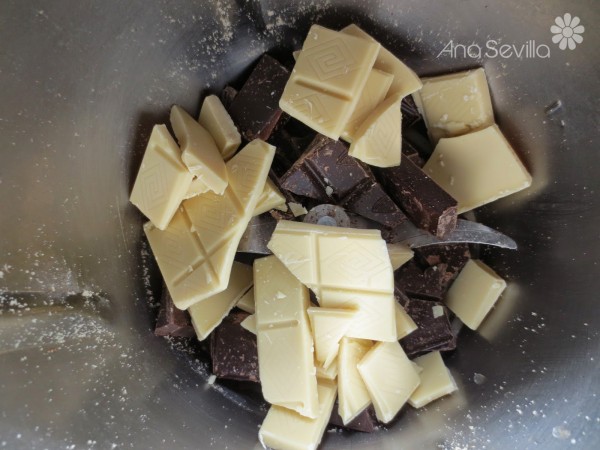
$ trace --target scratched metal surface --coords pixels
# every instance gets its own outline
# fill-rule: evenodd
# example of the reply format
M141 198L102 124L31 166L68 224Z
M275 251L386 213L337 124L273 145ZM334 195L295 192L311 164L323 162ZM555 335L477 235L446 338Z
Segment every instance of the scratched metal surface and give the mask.
M196 352L154 337L151 332L160 283L142 238L140 214L127 203L128 195L152 124L166 121L169 107L175 102L196 113L201 92L218 89L238 76L265 50L278 55L298 47L311 22L339 27L355 20L423 75L482 65L488 73L498 122L534 174L534 187L483 209L477 218L516 239L520 252L490 250L488 260L511 282L506 294L480 332L461 335L460 349L447 359L461 391L419 412L407 410L389 430L371 435L327 433L324 448L599 448L600 440L598 305L600 224L598 128L599 9L594 1L382 1L255 1L78 1L4 0L0 10L0 449L91 448L250 448L256 445L257 427L266 411L253 393L237 394L224 385L207 386L207 365ZM529 40L549 46L551 58L453 58L441 52L448 42L484 45L488 39L519 45ZM584 41L574 50L561 51L551 41L550 27L556 17L567 12L579 16L585 26ZM546 108L560 98L562 106L548 116Z

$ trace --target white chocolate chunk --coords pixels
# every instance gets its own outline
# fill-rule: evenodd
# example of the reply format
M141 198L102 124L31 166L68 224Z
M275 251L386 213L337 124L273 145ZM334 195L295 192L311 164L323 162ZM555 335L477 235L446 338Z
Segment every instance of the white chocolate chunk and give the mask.
M329 420L334 404L337 390L335 383L327 380L319 380L318 387L318 395L319 401L317 418L311 419L300 415L288 409L277 406L271 407L259 431L259 439L264 448L288 450L316 450L321 440Z
M233 121L218 97L214 95L209 95L204 99L199 116L198 122L208 131L213 138L224 160L230 159L241 144L241 136L236 127Z
M164 125L156 125L153 129L145 151L143 159L129 200L160 230L166 229L176 212L192 181L192 176L181 160L181 151Z
M271 256L255 260L254 264L256 321L259 371L263 395L266 401L274 405L282 406L293 410L304 416L316 418L318 413L317 382L313 351L313 342L306 310L309 304L308 290L294 277L276 257Z
M255 313L254 289L252 288L246 292L238 302L236 306L246 312L253 314Z
M356 133L365 120L385 98L394 78L393 75L384 72L377 69L372 69L365 85L361 93L356 106L342 133L341 138L351 143L356 137Z
M235 253L240 240L247 226L259 196L262 191L274 154L274 147L260 140L254 140L227 162L227 170L230 174L229 183L223 195L216 195L212 191L184 201L183 206L175 215L168 228L162 232L148 223L143 227L166 284L176 306L180 309L186 309L191 305L226 289Z
M274 208L286 211L285 198L271 180L268 177L252 216L259 215ZM194 178L185 197L185 199L191 198L209 191L210 190L202 180L198 178Z
M456 384L452 376L446 367L439 351L426 354L415 359L414 361L422 370L420 374L421 383L408 399L409 404L415 408L420 408L431 402L457 390Z
M359 127L374 109L384 100L395 76L377 69L371 69L365 85L359 96L357 103L341 134L341 138L348 142L352 142ZM300 51L293 52L295 61L299 57Z
M435 144L440 138L457 136L485 128L494 124L494 117L490 94L483 67L472 70L435 77L423 78L423 88L412 96L425 121L431 139Z
M482 322L506 287L506 282L500 277L489 267L480 260L469 260L456 279L448 291L446 298L446 306L466 325L471 329L476 330Z
M336 380L338 373L338 363L336 358L329 366L326 370L322 365L315 361L316 373L318 379Z
M314 291L322 307L331 308L356 309L357 314L346 335L353 337L385 341L396 341L396 332L393 291L394 287L393 273L385 241L381 237L380 231L334 227L287 221L279 221L269 243L268 247L300 281Z
M338 357L338 401L339 405L338 412L344 424L348 424L360 413L371 404L371 398L367 389L357 368L358 364L373 345L371 341L347 338L343 338L340 345L340 349Z
M319 132L333 139L339 138L358 101L379 50L380 44L333 31L318 25L313 25L306 38L291 76L285 88L279 104L282 110Z
M249 331L255 335L257 334L256 323L256 318L254 314L247 316L240 324L243 328Z
M402 98L398 95L393 95L377 106L367 117L357 130L349 150L350 155L370 165L381 167L391 167L400 165L401 161L401 102Z
M415 370L412 363L407 357L397 340L396 342L379 342L370 350L358 364L358 370L366 386L374 406L378 420L387 423L393 419L418 386L420 382L419 374Z
M395 271L407 262L413 258L414 252L407 246L403 244L389 244L388 242L387 246L388 252L392 266L393 270Z
M260 330L274 323L281 323L294 325L301 324L309 326L309 319L306 311L310 304L308 291L274 255L254 260L255 283L254 288L255 310L258 330Z
M410 316L406 312L402 306L397 302L395 304L396 330L397 334L397 340L401 339L416 330L418 327Z
M263 191L260 197L257 205L253 213L253 216L256 216L275 208L279 208L286 203L286 199L271 179L267 178Z
M339 309L312 307L307 310L311 325L315 347L315 357L317 362L321 363L324 368L328 368L330 364L334 361L337 355L341 338L345 335L356 315L356 311Z
M397 340L397 334L395 321L394 300L393 295L370 292L362 292L358 291L352 292L347 290L327 289L320 300L321 306L328 308L336 308L354 310L356 311L356 315L345 335L349 337L363 339L369 339L381 341L393 341Z
M354 107L353 101L311 88L294 80L290 79L280 100L279 105L282 110L310 127L321 134L334 139L338 139Z
M423 369L422 367L417 364L413 361L411 361L411 362L416 373L420 375L422 373Z
M191 306L188 309L192 324L200 341L206 339L211 332L220 324L223 319L231 310L242 296L249 290L252 285L252 267L238 262L234 262L231 270L231 274L228 286L225 290Z
M388 97L398 94L403 97L421 89L422 83L417 74L385 48L381 46L374 64L374 68L393 75L394 78L387 94ZM377 42L370 35L353 23L340 31L342 33L354 36L374 42Z
M436 305L432 307L432 312L433 318L437 318L442 316L445 314L443 306L439 305Z
M188 199L207 192L210 190L204 181L200 178L194 177L183 199Z
M334 288L351 290L352 289L382 293L393 293L394 286L392 269L385 241L381 237L380 230L374 230L335 227L282 220L278 223L270 241L268 247L301 281L315 291L318 298L322 297L322 291Z
M495 124L482 130L458 137L441 139L423 169L432 179L458 201L458 213L460 214L524 189L531 185L532 178L509 143Z
M310 330L306 327L299 325L280 327L274 327L270 329L263 329L257 328L257 342L259 349L259 370L263 396L269 403L293 410L304 416L314 418L317 413L316 372L312 355Z
M299 217L299 216L307 214L308 212L305 207L298 203L292 202L291 201L288 205L290 210L294 216L295 217Z
M228 174L222 157L210 133L206 130L185 111L180 107L176 105L172 107L170 117L171 124L182 151L182 160L192 174L204 182L209 189L217 194L222 194L227 186L228 182Z

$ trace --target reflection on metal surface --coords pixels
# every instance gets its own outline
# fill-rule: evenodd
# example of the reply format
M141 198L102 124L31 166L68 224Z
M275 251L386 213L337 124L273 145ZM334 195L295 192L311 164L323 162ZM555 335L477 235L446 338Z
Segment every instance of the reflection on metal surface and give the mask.
M268 212L254 217L250 221L239 243L237 251L239 252L263 255L268 255L272 252L266 247L276 227L277 222Z
M478 329L478 334L488 341L493 342L503 333L507 333L508 323L515 318L515 314L518 309L518 303L521 298L521 291L517 282L509 282L506 288L494 307L486 317ZM533 309L532 314L537 314ZM529 308L534 308L532 304ZM535 318L537 316L531 316Z

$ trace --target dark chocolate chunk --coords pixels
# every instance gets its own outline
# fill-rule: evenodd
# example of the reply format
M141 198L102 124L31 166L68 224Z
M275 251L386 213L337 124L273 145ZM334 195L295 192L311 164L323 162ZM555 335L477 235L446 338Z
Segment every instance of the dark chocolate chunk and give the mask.
M277 61L268 55L264 55L260 60L248 79L231 103L229 110L231 117L245 139L249 141L257 138L267 140L280 118L282 112L279 106L279 101L289 76L289 71Z
M373 406L371 405L361 412L356 418L346 425L344 425L341 417L338 412L339 405L337 400L336 400L329 422L330 425L346 429L369 433L373 432L378 423Z
M361 184L339 203L347 209L390 228L397 226L406 221L406 217L385 192L380 184L373 179Z
M440 265L445 265L444 282L444 288L447 289L471 257L471 253L468 244L446 244L444 245L433 245L414 249L415 257L419 264L425 267L434 267Z
M271 136L268 142L276 147L276 151L272 166L272 170L278 177L282 177L292 166L297 159L301 156L314 137L314 133L306 135L297 136L291 133L286 125L286 127L276 129Z
M420 154L414 145L403 138L402 143L402 157L410 159L414 164L421 168L425 165L425 161Z
M456 338L452 332L448 316L447 308L440 302L429 301L409 298L396 288L395 296L407 313L419 328L400 340L401 345L409 357L416 356L423 353L433 351L443 351L454 350L456 347Z
M410 95L403 98L401 103L402 123L402 129L407 128L423 118L422 117L411 95Z
M166 286L163 285L161 303L157 320L154 333L158 336L185 337L190 338L196 335L191 322L188 312L179 309L175 306Z
M394 274L396 286L409 296L429 300L434 300L441 301L446 291L447 283L446 264L438 264L423 270L413 259L399 268Z
M342 206L350 211L380 223L387 227L396 226L405 221L406 217L398 207L385 192L367 167L348 154L347 148L341 141L334 141L322 135L317 135L303 154L280 180L282 188L295 194L315 199L322 203L333 203Z
M213 374L220 378L247 381L259 382L257 343L256 336L244 328L239 324L250 314L234 309L211 334L211 353Z
M390 195L412 221L417 226L439 237L445 236L456 228L457 218L457 201L438 185L416 165L410 159L405 158L400 166L382 169L378 169L376 173Z
M236 89L231 86L227 85L229 86L225 86L225 87L221 93L220 98L221 101L226 110L229 110L231 104L236 96L238 92Z
M413 148L417 150L421 157L425 160L429 159L429 158L433 152L434 148L429 139L427 129L423 120L418 120L406 128L403 129L402 134L403 143L408 142Z
M272 217L278 221L281 220L290 220L294 221L296 218L293 213L289 207L289 203L295 203L299 204L304 205L303 200L298 198L290 192L282 188L281 183L281 178L277 176L272 166L272 169L269 174L269 177L280 191L284 197L288 208L285 212L277 209L273 209L268 212Z

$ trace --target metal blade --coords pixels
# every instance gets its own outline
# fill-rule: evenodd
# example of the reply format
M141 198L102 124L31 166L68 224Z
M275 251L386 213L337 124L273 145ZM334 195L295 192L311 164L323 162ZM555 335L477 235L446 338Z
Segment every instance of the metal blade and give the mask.
M237 250L239 252L267 255L271 254L271 252L267 247L277 223L277 220L272 217L269 213L264 213L251 219L239 243Z
M393 243L401 243L407 245L412 248L422 247L436 244L457 243L481 244L516 250L517 246L515 241L509 237L491 228L479 223L461 219L459 218L456 229L444 238L438 238L425 231L418 228L408 221L390 231L385 239Z

